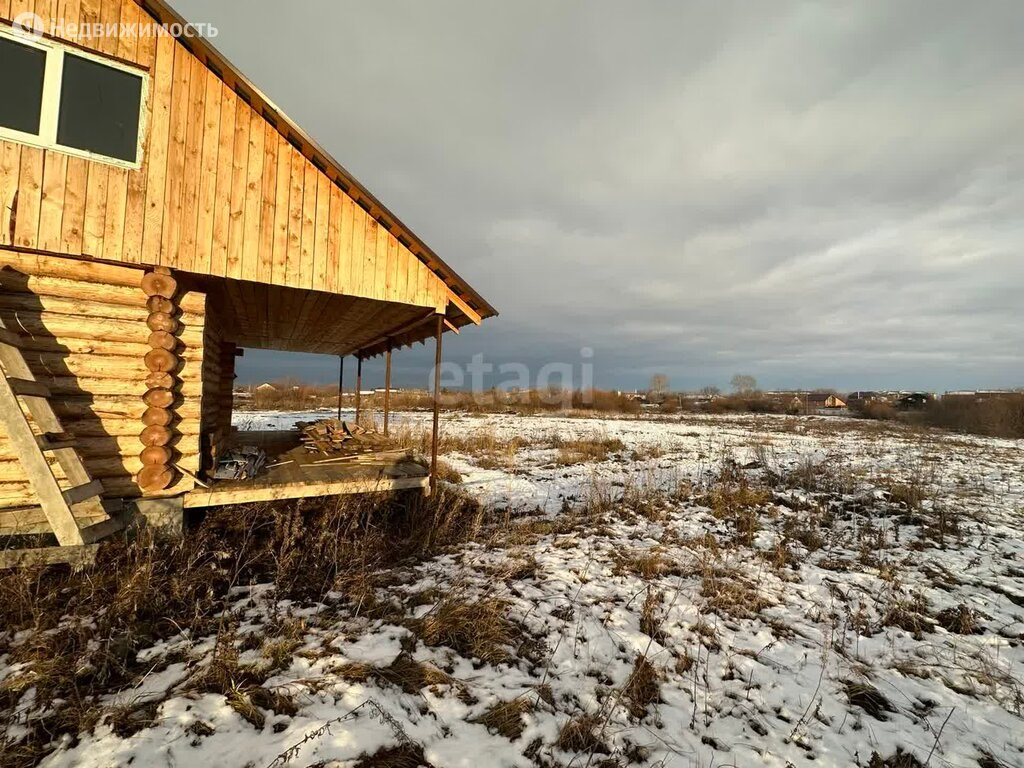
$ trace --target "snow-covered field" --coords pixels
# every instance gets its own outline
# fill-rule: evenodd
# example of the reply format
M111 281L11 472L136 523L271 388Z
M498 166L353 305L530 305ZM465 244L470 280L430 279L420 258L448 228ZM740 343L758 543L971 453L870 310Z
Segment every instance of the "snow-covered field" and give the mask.
M453 551L380 575L372 611L351 603L302 605L278 599L271 584L235 588L240 665L268 666L276 634L287 635L289 654L261 684L290 706L256 705L262 715L246 719L225 695L195 693L185 682L209 661L215 640L182 634L142 653L154 670L111 703L155 703L153 724L122 737L105 720L46 759L53 766L487 766L980 766L1024 766L1024 441L986 439L835 419L746 416L600 420L545 416L446 414L444 460L463 476L463 488L495 511L492 527ZM248 429L284 428L325 414L237 414ZM8 726L7 739L15 738L36 707L30 689ZM495 626L495 638L485 643L449 619L464 610L480 636ZM399 431L425 428L427 414L399 414ZM0 687L20 673L0 655Z

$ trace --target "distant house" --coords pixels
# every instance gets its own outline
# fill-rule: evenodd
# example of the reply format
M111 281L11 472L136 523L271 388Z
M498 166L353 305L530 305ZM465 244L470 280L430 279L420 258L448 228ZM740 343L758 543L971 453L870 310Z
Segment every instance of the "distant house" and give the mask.
M820 392L818 393L809 393L806 397L806 401L809 406L817 408L847 408L847 403L834 393Z
M833 393L825 392L814 392L794 395L790 406L792 410L799 410L844 409L848 407L846 402L837 395Z
M917 409L926 407L932 400L932 395L925 393L910 393L900 397L897 402L898 407L902 409Z
M257 392L274 392L278 391L278 388L272 384L268 382L264 382L257 386L256 389Z

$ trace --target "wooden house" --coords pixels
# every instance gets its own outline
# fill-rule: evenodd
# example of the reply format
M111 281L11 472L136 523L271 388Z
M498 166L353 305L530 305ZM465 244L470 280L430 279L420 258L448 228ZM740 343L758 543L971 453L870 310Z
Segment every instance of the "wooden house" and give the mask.
M202 38L184 34L183 19L159 0L0 0L0 68L6 88L0 107L0 322L0 536L53 532L60 545L84 545L115 528L108 503L137 497L177 499L186 506L342 491L339 482L299 477L268 493L215 498L216 488L196 487L229 438L235 359L244 347L376 357L413 343L436 338L439 361L441 335L495 315L495 310L419 238ZM364 491L423 486L425 477L381 478L351 486Z

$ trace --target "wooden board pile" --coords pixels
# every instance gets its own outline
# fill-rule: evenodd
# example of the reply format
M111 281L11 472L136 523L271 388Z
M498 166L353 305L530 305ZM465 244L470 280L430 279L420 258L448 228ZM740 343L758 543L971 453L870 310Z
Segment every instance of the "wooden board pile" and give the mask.
M339 453L351 454L377 452L388 445L388 441L383 437L362 427L355 423L332 418L310 423L301 423L297 425L302 434L301 439L307 451L327 455Z

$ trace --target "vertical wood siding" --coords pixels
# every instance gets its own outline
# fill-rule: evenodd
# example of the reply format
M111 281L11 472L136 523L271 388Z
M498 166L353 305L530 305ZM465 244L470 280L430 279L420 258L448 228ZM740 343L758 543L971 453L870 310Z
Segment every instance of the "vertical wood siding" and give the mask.
M144 156L140 170L130 170L0 140L0 245L138 264L162 265L186 271L445 309L448 288L419 258L380 225L178 41L164 35L69 39L101 55L117 57L146 69L151 76L145 110ZM75 25L93 22L148 25L154 22L134 0L0 0L0 19L31 10L55 25L49 31L60 32L59 20Z

